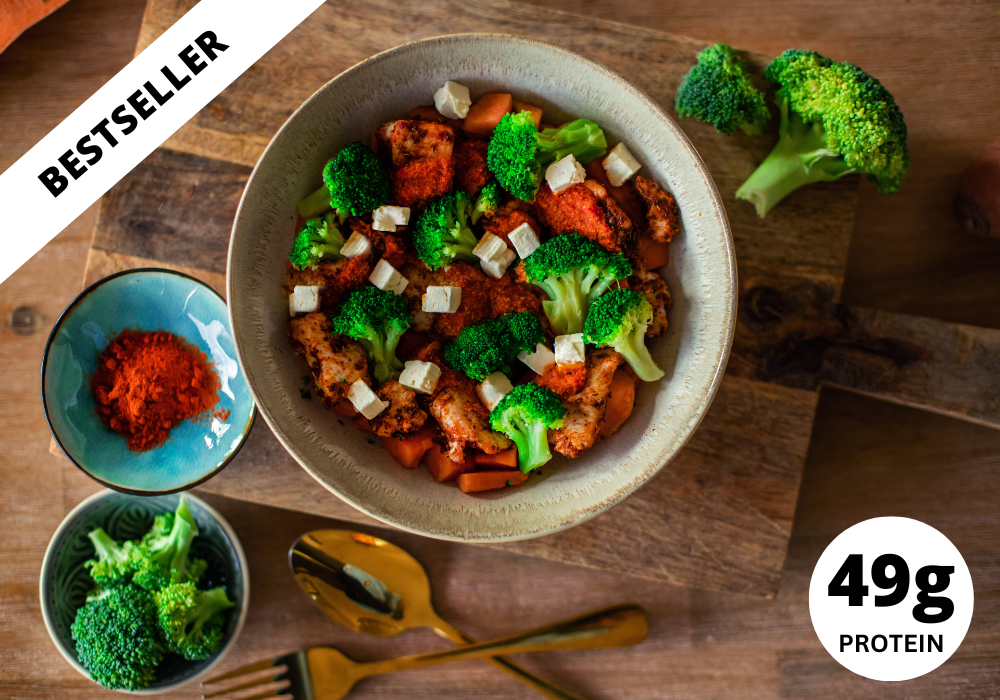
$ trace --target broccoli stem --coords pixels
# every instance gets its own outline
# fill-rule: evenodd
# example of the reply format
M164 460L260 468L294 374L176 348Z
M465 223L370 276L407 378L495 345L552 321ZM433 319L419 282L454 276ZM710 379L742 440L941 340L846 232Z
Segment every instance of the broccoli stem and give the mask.
M124 561L125 557L120 545L114 540L100 527L98 527L87 534L90 540L100 561L111 560Z
M303 218L309 219L320 215L332 208L330 191L325 184L298 203L298 211Z
M190 634L199 630L215 614L235 605L228 598L224 588L220 586L209 590L199 592L197 606L192 610L189 621L185 627L185 633Z
M787 101L780 103L782 118L778 143L757 169L736 192L736 197L754 203L759 216L763 217L779 202L789 194L800 187L817 182L832 181L855 171L837 154L826 147L825 131L820 123L804 124L797 113L788 114Z
M629 333L621 344L613 346L621 354L636 373L640 380L647 382L652 382L661 379L665 373L654 362L644 342L647 324L643 323L637 326Z
M607 142L602 130L595 122L587 119L577 119L558 128L545 129L537 134L538 153L536 159L539 164L544 166L572 154L579 163L586 164L607 152Z
M552 326L553 332L557 335L580 333L583 329L586 312L589 307L589 301L581 288L580 271L576 270L563 276L550 276L537 283L551 299L542 302L543 309Z
M552 459L552 455L548 443L546 426L542 421L536 420L525 421L519 417L514 416L510 418L510 422L515 429L510 436L516 444L518 452L518 466L522 472L527 473L543 465Z

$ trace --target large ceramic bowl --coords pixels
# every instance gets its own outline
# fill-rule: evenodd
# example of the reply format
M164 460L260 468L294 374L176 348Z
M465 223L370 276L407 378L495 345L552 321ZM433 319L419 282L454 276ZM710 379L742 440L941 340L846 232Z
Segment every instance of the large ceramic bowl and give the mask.
M70 631L77 609L83 605L94 584L83 564L95 554L87 534L100 526L113 538L120 541L139 538L149 530L156 515L176 509L180 496L176 495L144 498L103 490L87 498L68 514L52 537L44 557L40 581L40 597L43 616L47 629L61 654L78 671L89 678L89 674L80 663ZM226 624L222 648L209 658L198 662L188 661L177 655L169 655L158 668L155 683L136 694L163 693L191 683L203 677L223 659L235 642L244 623L249 602L249 574L242 546L228 522L210 506L189 493L187 498L199 532L192 544L192 556L203 559L209 564L200 585L203 589L223 585L234 606L226 612Z
M687 441L706 412L722 376L732 338L736 298L736 266L728 222L713 181L688 139L659 106L621 77L581 56L545 43L513 36L473 34L441 37L408 44L377 55L338 76L307 100L277 133L254 170L237 213L228 258L228 297L238 356L262 414L282 444L315 479L344 500L376 518L401 528L436 538L480 542L525 539L573 526L619 503L662 469ZM294 236L297 201L320 185L319 175L326 160L349 140L368 140L375 127L432 100L432 94L449 79L468 85L474 98L483 93L508 92L544 108L548 120L559 121L571 115L593 119L603 127L612 143L623 140L643 165L645 174L671 189L682 212L684 231L671 245L671 262L663 271L673 295L669 332L650 344L653 356L667 374L661 382L641 386L633 414L615 436L571 461L558 456L524 486L472 496L434 482L426 471L401 469L385 450L323 408L320 402L301 400L299 390L306 367L292 351L287 335L288 307L281 290L287 254Z
M225 300L207 285L189 276L164 269L134 269L108 276L87 288L68 306L53 328L44 351L41 376L43 405L52 433L62 450L81 470L106 487L139 495L156 495L187 489L210 478L232 460L247 437L255 415L253 398L236 361ZM164 444L143 452L129 451L125 439L101 422L90 386L90 377L96 369L98 357L111 337L126 329L170 332L201 350L210 361L220 381L219 402L209 415L197 416L174 426Z

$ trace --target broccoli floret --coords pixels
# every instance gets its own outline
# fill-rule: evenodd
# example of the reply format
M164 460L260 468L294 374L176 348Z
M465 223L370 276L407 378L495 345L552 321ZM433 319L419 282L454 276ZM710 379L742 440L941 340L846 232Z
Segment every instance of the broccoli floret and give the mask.
M130 584L122 584L103 591L101 595L89 600L77 612L71 630L79 660L94 680L106 688L136 690L147 687L154 681L157 665L162 661L165 652L157 619L157 611L152 596L148 591Z
M99 527L87 534L95 549L97 559L84 562L91 576L99 586L104 587L118 583L130 581L134 573L143 567L148 556L148 550L140 544L129 541L120 544L111 538L102 528Z
M631 265L623 255L609 252L597 243L577 233L556 235L540 245L524 262L524 271L528 280L545 291L549 298L541 304L555 332L558 336L582 332L589 305L604 292L613 281L626 278L631 274Z
M538 343L544 342L545 337L544 330L536 317L529 312L512 312L501 317L463 328L458 337L444 347L444 358L449 367L464 372L477 382L496 371L511 372L510 364L522 350L533 351Z
M343 216L349 215L360 216L370 213L389 202L390 182L386 168L369 146L357 141L347 144L325 167L323 173L324 185L299 203L299 214L305 218L313 218L332 208Z
M653 310L645 296L632 290L618 289L609 292L598 299L591 305L584 328L584 342L600 346L611 346L622 355L642 381L655 381L663 377L664 373L653 361L644 343L647 325L652 320Z
M192 581L197 582L205 572L207 564L204 560L188 558L193 539L199 534L186 497L182 496L174 513L163 514L156 517L153 528L142 538L141 545L147 549L147 558L140 569L136 571L133 581L147 590L155 591L172 583Z
M696 63L683 79L676 96L675 107L682 120L691 117L712 125L722 134L730 135L738 128L751 135L760 134L762 128L771 117L763 94L755 88L747 71L746 65L733 48L723 44L716 44L699 52Z
M908 168L907 128L901 112L890 94L879 81L850 63L837 63L814 52L787 50L770 64L765 73L766 78L780 85L774 97L782 113L778 143L764 161L739 189L735 196L755 204L761 218L782 199L797 188L814 182L835 180L850 173L866 173L881 194L893 193L899 188Z
M322 218L316 218L308 220L304 228L296 236L289 259L294 266L300 270L313 266L325 259L336 259L340 257L340 251L345 241L337 226L336 217L331 213Z
M566 411L558 395L546 388L531 382L515 387L501 399L490 414L491 427L503 433L516 443L518 454L518 465L521 471L526 473L543 465L552 458L547 439L547 430L561 427Z
M365 286L352 290L340 308L338 315L332 319L334 333L347 335L361 342L368 351L370 358L375 361L374 376L379 383L398 377L402 369L402 363L396 358L395 351L400 338L409 326L412 320L403 297L390 291L385 291L373 286Z
M585 164L607 152L607 143L603 132L595 122L585 119L577 119L558 128L545 129L541 133L536 129L531 112L524 111L514 114L505 114L495 128L488 147L487 156L488 168L503 188L521 200L532 201L541 182L544 166L571 154L580 162Z
M485 185L479 194L471 214L471 219L472 223L476 223L482 215L492 215L499 207L502 199L503 191L495 180L492 180Z
M197 589L193 582L171 584L154 594L159 623L164 634L167 650L180 654L189 660L201 660L209 657L220 649L223 641L225 619L222 611L233 606L222 586L205 591Z
M479 241L469 227L472 210L471 198L465 191L455 190L434 199L420 215L414 227L413 242L419 257L430 269L434 270L449 265L456 259L473 262L477 260L472 251Z

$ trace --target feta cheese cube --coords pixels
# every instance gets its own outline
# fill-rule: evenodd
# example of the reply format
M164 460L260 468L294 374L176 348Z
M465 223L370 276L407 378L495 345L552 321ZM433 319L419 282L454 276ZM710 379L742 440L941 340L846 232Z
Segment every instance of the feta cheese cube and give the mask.
M373 211L372 216L373 222L372 229L380 231L395 232L397 226L405 226L408 222L411 208L385 205Z
M467 87L453 81L447 81L444 86L437 90L434 95L435 106L442 116L452 119L465 119L472 103L469 90Z
M585 181L585 168L570 154L560 160L550 164L546 170L545 177L550 188L554 194L559 194L575 184Z
M434 363L421 361L407 361L399 378L399 383L419 393L430 394L434 391L441 375L441 368Z
M390 264L385 259L380 259L369 277L369 281L374 285L384 291L390 291L397 295L401 294L408 284L408 280Z
M373 418L383 411L388 405L380 400L378 397L364 381L359 379L350 386L347 396L356 409L369 420Z
M585 346L582 333L557 336L554 341L555 355L555 362L560 365L581 363L585 362Z
M504 253L508 250L507 246L502 239L487 231L483 236L478 243L473 249L472 253L483 261L491 261L495 262L500 260Z
M431 313L456 313L461 302L461 287L447 286L428 286L425 293L422 298L422 310Z
M321 292L326 288L323 286L304 286L298 285L293 288L293 293L289 295L289 309L290 315L294 317L298 314L306 314L318 311L320 306L320 298Z
M488 275L497 279L501 278L510 264L518 258L515 252L506 247L499 260L481 261L481 270Z
M369 239L364 235L359 232L353 232L341 249L341 255L347 258L351 258L368 254L371 250L371 245Z
M482 402L491 412L502 398L514 388L506 375L499 371L489 374L477 387L477 392Z
M525 351L518 352L518 358L537 374L542 375L555 363L555 354L543 344L539 343L536 347L535 351L529 354Z
M620 186L639 171L641 166L628 149L624 143L619 143L611 150L602 162L604 168L611 184L616 187Z
M540 243L537 235L526 221L509 233L508 237L516 250L518 255L521 259L525 259L539 247Z

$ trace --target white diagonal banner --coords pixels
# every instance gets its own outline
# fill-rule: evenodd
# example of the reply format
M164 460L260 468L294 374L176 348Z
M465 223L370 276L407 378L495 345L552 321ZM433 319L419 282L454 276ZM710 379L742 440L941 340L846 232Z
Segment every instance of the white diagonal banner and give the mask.
M0 234L0 283L8 277L261 57L321 5L324 0L203 0L199 3L0 176L0 202L6 214Z

